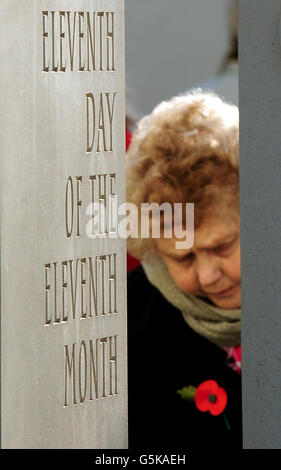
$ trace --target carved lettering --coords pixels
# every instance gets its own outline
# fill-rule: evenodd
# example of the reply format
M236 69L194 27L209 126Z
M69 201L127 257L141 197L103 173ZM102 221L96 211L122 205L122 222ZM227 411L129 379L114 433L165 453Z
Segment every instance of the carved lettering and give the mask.
M85 95L86 99L86 119L87 123L86 138L86 153L92 152L93 150L98 153L103 152L111 152L114 150L113 141L113 125L115 104L117 93L100 93L98 98L92 93L90 92Z
M49 61L47 66L46 59L46 40L48 37L48 33L46 30L46 21L48 17L48 11L42 11L43 30L43 71L45 72L49 72Z
M107 23L107 71L115 71L115 61L114 52L115 54L114 47L114 17L115 13L113 12L108 12L106 13ZM111 65L110 62L110 47L111 49ZM111 18L111 25L110 27L110 22L109 18Z
M42 60L42 70L45 72L70 72L75 71L86 72L97 71L116 72L115 23L116 12L92 11L65 11L61 10L57 11L52 11L42 11L42 37L43 41ZM50 18L50 35L49 32L49 16ZM51 58L51 68L49 64Z
M76 348L77 344L75 342L72 346L64 345L65 374L64 383L64 406L68 406L77 404L77 397L78 395L80 404L97 399L111 397L118 394L118 373L117 350L117 335L114 336L104 337L95 340L91 339L81 341L79 348L79 356L77 359Z
M87 12L87 71L94 70L95 70L96 64L96 35L95 30L96 32L95 21L95 12L92 13L93 17L92 24L91 23L90 14L91 13ZM90 69L90 52L91 50L92 69Z
M79 71L84 71L85 67L85 61L84 61L82 66L82 62L83 50L84 33L83 29L84 25L84 12L82 11L78 13L79 21Z
M109 256L108 254L109 274L109 284L108 288L109 294L109 312L110 314L117 313L117 302L116 298L117 290L117 276L116 261L117 255L115 254L110 254Z
M59 66L58 68L58 64L55 59L56 48L55 35L55 11L51 11L52 23L52 72L58 72ZM56 66L55 64L56 61Z
M51 317L49 317L49 309L50 311L49 302L49 296L51 288L49 281L49 279L48 274L51 268L51 264L49 263L47 264L45 264L45 325L50 325L52 320L51 321Z
M80 198L80 190L82 183L82 178L83 177L79 176L75 178L77 183L76 188L76 236L79 237L81 236L80 231L80 209L82 204L82 200Z
M73 184L72 177L68 177L66 185L65 206L65 216L66 234L67 238L70 238L72 233L73 227L73 221L74 205ZM69 205L70 207L70 215L69 212Z
M76 350L76 346L75 342L72 346L71 361L70 361L68 345L64 345L65 353L65 377L64 381L65 387L65 395L64 406L68 406L68 378L69 376L71 382L71 377L72 379L72 402L73 404L77 404L76 397L76 353L75 355Z
M65 25L65 11L61 11L59 12L60 18L60 70L61 72L65 72L66 70L65 62L64 62L63 57L63 41L65 38L65 32L63 29L63 28ZM64 64L63 66L63 62Z
M87 391L87 354L86 345L85 341L82 341L80 346L79 357L79 391L80 403L84 403ZM84 358L83 364L82 361L82 355ZM82 352L82 348L83 350L83 355ZM84 377L84 380L81 379ZM84 385L83 389L82 385Z
M68 266L68 265L67 261L62 261L62 322L66 322L68 319L68 312L67 308L65 304L65 300L68 286L67 282L65 280L65 272L67 272Z
M99 255L94 258L90 257L52 262L44 265L45 273L45 315L44 324L48 325L68 322L72 317L72 320L81 319L117 314L117 254L114 253L106 255ZM79 313L77 318L77 309L79 309Z
M116 335L113 337L109 337L109 351L110 371L110 380L109 395L113 395L118 393L117 374L117 337ZM114 393L113 390L113 375L114 377ZM114 342L114 353L113 351L112 342Z

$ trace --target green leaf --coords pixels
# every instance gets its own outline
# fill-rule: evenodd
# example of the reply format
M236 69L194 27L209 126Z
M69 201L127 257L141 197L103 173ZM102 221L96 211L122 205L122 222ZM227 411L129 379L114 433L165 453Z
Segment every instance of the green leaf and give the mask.
M223 414L224 420L228 431L229 430L230 432L231 428L229 422L224 412Z
M181 398L186 400L190 402L194 400L196 389L197 388L191 385L187 387L183 387L182 389L177 390L177 392L181 397Z

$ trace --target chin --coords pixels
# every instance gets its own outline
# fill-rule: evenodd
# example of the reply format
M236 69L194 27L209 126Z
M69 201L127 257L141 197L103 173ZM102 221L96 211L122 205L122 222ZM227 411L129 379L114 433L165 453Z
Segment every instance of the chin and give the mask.
M238 299L238 296L235 296L235 298L219 298L213 299L215 298L210 298L211 301L217 306L221 308L228 309L236 309L241 307L241 303L240 294Z

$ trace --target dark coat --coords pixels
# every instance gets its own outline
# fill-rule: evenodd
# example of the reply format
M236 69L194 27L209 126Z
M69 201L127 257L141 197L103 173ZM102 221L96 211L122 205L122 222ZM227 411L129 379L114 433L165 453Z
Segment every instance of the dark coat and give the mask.
M141 266L128 274L128 383L129 405L129 449L145 448L150 449L163 448L167 449L182 448L188 449L205 448L222 449L227 448L242 449L241 376L227 365L226 352L198 334L188 326L180 312L163 298L161 293L149 283ZM208 412L202 412L197 409L195 403L184 400L177 394L177 390L189 385L197 386L204 381L212 379L227 391L228 403L223 415L213 416ZM231 430L227 429L224 414L228 420Z

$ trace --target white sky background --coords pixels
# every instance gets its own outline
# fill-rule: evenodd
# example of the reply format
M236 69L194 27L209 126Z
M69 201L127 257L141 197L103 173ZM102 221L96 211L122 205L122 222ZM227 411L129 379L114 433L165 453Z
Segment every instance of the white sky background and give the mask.
M226 6L227 0L125 0L126 28L126 81L130 91L129 102L134 105L139 115L149 113L158 102L185 91L195 85L199 84L214 75L228 45L228 39L226 15Z

